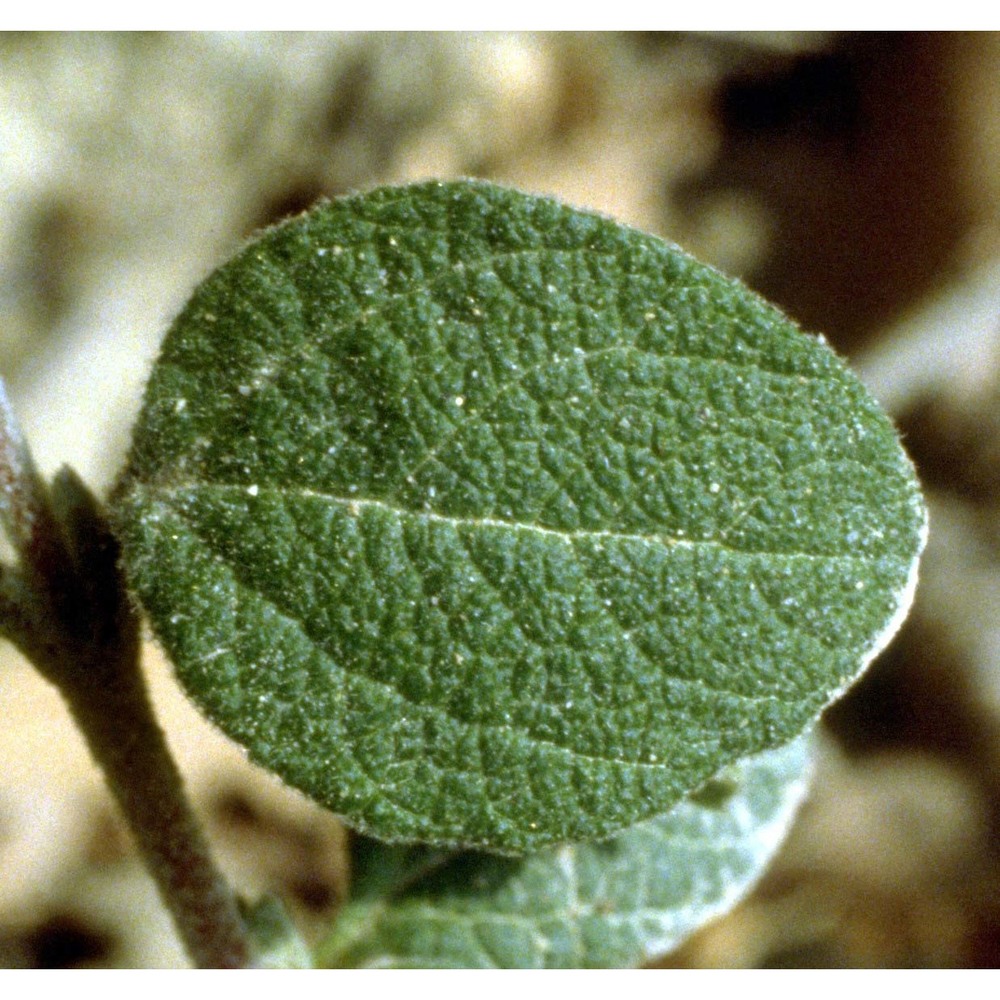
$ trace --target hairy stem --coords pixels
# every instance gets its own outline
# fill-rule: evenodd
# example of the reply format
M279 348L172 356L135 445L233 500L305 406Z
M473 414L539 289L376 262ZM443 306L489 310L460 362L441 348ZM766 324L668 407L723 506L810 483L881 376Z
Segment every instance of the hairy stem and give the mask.
M205 839L186 798L182 780L154 715L139 662L140 644L138 618L125 590L118 561L118 546L94 497L71 470L62 469L49 489L35 469L0 382L0 519L17 553L18 566L0 566L0 634L9 638L62 693L136 838L142 854L193 962L200 967L243 968L251 962L248 937L234 894L214 864Z
M78 658L72 671L60 671L62 679L57 682L139 844L142 854L193 962L201 968L238 968L248 965L249 955L245 932L234 895L213 862L205 838L187 802L181 778L153 712L136 657L125 651L117 663L109 659L98 665Z

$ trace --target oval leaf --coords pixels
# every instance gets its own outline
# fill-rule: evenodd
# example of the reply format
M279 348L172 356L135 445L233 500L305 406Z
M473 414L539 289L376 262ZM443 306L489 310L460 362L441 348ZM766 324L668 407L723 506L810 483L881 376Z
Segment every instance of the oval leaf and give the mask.
M715 915L729 910L753 885L779 846L806 788L810 744L805 738L745 761L664 816L640 824L602 844L560 846L518 861L469 851L458 855L426 848L393 847L368 838L357 838L352 859L354 889L329 938L317 949L318 964L337 967L480 968L630 968L661 957Z
M853 678L896 626L909 602L926 517L914 476L889 421L834 354L741 286L658 239L552 202L475 181L386 189L329 203L266 233L204 283L172 326L153 372L114 510L130 578L185 686L201 707L257 761L375 836L519 852L556 842L602 837L667 809L724 765L791 739Z

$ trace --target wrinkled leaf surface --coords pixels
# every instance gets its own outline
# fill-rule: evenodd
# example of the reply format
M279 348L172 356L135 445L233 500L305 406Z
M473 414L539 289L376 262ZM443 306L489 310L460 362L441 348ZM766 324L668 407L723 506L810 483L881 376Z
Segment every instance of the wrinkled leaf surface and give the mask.
M887 418L834 353L750 292L661 240L554 202L474 181L380 190L335 201L267 232L204 282L170 330L152 375L114 510L132 583L190 695L256 760L374 836L517 851L607 835L665 811L725 764L792 739L853 678L895 627L909 602L926 517L912 469Z

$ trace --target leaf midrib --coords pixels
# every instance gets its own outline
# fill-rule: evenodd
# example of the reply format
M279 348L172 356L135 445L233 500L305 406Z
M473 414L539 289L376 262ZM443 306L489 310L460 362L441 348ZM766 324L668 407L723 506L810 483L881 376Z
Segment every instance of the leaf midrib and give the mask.
M152 497L170 503L177 495L202 491L231 492L255 499L270 493L285 499L312 499L345 508L350 516L357 516L366 508L378 509L399 519L415 519L448 525L458 530L482 528L541 534L571 545L576 542L606 539L616 542L634 543L660 549L713 549L735 558L796 560L836 563L846 566L867 566L872 559L844 553L836 554L801 551L779 551L739 549L715 538L691 539L659 533L649 534L598 529L580 529L564 530L526 522L487 517L449 515L425 506L419 509L397 506L383 499L353 495L345 497L312 488L279 486L274 484L225 483L212 481L190 481L170 484L139 484L135 489L147 490Z

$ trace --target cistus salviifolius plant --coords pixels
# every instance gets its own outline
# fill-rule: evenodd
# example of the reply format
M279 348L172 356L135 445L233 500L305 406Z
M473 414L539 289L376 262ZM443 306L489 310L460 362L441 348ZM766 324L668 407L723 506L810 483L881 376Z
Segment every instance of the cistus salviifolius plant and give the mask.
M891 637L910 604L927 518L915 476L889 420L835 353L748 290L660 239L547 199L473 180L387 188L332 201L263 233L202 284L170 328L150 379L125 469L109 501L107 543L188 695L253 760L342 817L353 833L351 894L327 935L304 950L271 906L239 910L248 963L445 966L634 966L658 956L747 891L775 850L806 785L810 727Z

